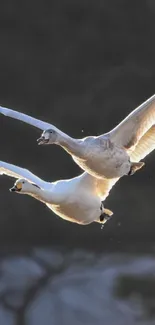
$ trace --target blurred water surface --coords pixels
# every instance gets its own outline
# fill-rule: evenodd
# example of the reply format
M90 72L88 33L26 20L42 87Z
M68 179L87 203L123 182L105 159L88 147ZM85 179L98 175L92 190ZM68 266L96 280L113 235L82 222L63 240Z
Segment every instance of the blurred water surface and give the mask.
M155 257L152 253L141 256L121 253L109 254L91 252L79 250L67 251L62 248L56 249L48 248L33 248L26 251L3 255L1 253L0 268L0 324L7 325L72 325L81 325L83 324L96 325L108 324L113 325L136 325L140 324L149 325L155 324Z

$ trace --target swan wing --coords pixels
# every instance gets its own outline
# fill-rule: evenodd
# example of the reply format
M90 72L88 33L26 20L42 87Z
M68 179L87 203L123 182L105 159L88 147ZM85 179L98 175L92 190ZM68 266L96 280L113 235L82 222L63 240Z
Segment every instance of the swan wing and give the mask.
M114 178L112 179L97 179L96 182L97 194L98 192L99 198L100 196L103 202L107 197L108 197L109 193L112 188L116 183L119 179L120 178Z
M6 162L0 161L0 175L4 175L3 174L10 176L14 178L24 178L28 181L37 185L41 187L45 187L44 186L46 182L45 182L38 177L36 176L28 170L14 165Z
M139 141L137 145L135 147L133 151L131 152L130 157L131 161L138 162L142 159L146 157L147 155L155 149L155 125L153 125L142 137Z
M80 183L83 188L85 188L89 191L90 191L95 195L99 196L102 199L100 200L105 200L109 194L110 191L115 184L119 179L120 178L106 179L102 179L96 178L92 176L85 172L81 175L80 176Z
M128 150L130 151L134 149L138 142L143 136L155 123L155 95L151 97L143 103L132 112L117 126L109 133L109 135L112 141L117 144L122 146Z
M131 151L130 156L131 161L138 162L143 159L150 153L155 149L155 123L140 139L139 141L134 148L134 149L135 150ZM119 179L120 178L116 178L114 179L96 179L96 183L95 180L95 178L92 182L92 187L93 187L95 183L95 187L96 185L98 195L102 197L102 200L105 200L113 186L114 186ZM88 173L85 177L88 183L90 181Z
M0 114L2 114L8 117L19 120L23 122L31 125L37 128L42 130L46 130L51 128L60 133L65 134L53 125L49 123L45 122L35 118L23 113L7 108L0 106Z

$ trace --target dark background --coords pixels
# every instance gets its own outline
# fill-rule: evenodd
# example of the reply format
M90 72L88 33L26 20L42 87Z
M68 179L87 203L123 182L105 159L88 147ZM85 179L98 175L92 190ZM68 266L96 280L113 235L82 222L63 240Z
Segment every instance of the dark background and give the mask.
M137 106L155 93L155 1L100 0L88 1L82 0L20 1L6 0L0 2L0 104L52 123L65 132L74 137L80 138L89 135L97 135L108 131ZM154 168L155 152L145 158L146 166L132 177L125 177L113 188L105 204L115 214L102 231L99 224L94 224L84 227L66 222L55 215L41 203L29 197L12 194L7 190L12 186L14 180L5 176L0 177L0 242L2 255L16 253L28 247L39 246L61 247L72 250L77 248L109 253L116 251L135 252L139 251L143 253L152 250L155 244L155 208L154 191L155 177ZM27 168L42 178L49 181L74 177L82 172L78 166L73 162L70 156L59 147L54 146L38 147L36 143L40 131L21 122L0 116L0 137L1 159L8 162Z

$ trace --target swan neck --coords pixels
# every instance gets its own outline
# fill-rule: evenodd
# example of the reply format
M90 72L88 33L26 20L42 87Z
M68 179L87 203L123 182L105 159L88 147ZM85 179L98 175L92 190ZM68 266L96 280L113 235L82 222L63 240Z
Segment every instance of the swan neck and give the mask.
M55 192L54 194L54 190L53 192L51 187L51 190L46 190L37 188L32 191L28 193L27 194L40 201L44 203L57 204L59 203L59 199L58 194L57 196Z
M71 154L77 156L75 155L80 156L82 148L81 143L81 141L77 139L75 139L67 135L64 136L60 135L59 135L58 139L57 144L64 148L67 152Z

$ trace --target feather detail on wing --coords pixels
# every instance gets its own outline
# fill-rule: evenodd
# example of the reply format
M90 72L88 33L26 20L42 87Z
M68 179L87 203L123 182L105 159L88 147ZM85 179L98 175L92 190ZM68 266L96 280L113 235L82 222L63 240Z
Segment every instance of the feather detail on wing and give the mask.
M142 137L139 141L137 145L135 147L133 151L131 152L130 157L131 161L136 162L138 162L144 158L155 149L155 125L153 125Z
M53 125L51 124L40 120L32 117L28 115L11 109L0 106L0 114L2 114L8 117L19 120L23 122L33 126L37 128L42 130L46 130L51 128L58 132L59 132L59 134L65 135L65 134Z
M109 194L110 191L115 184L119 179L120 178L110 179L102 179L96 178L92 176L85 172L81 175L79 177L80 182L81 186L91 192L95 195L100 197L102 201L106 199Z
M138 107L132 112L117 126L109 133L111 140L115 143L124 147L125 149L130 150L134 150L134 149L138 142L143 136L155 123L155 95L154 95Z
M96 179L96 188L98 196L100 197L102 201L106 199L108 197L109 193L112 188L116 183L119 179L120 178L114 178L112 179Z
M0 161L0 175L4 175L3 174L10 176L14 178L23 178L27 180L32 183L34 183L41 187L44 185L44 181L39 178L32 173L26 169L16 166L12 164L7 163L2 161Z

